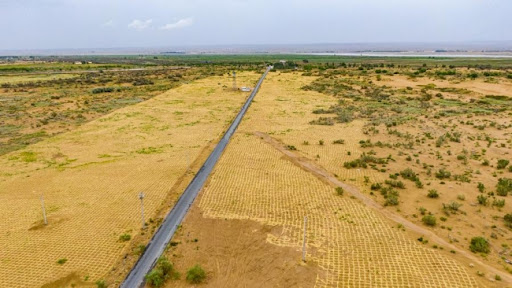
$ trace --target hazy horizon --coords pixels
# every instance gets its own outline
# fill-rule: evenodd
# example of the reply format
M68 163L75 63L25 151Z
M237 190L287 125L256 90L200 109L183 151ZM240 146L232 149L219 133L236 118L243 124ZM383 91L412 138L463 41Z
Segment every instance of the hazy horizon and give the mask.
M512 10L512 2L504 0L454 0L448 1L434 0L425 2L402 0L353 0L335 1L331 0L315 1L307 0L291 1L220 0L213 3L205 0L150 1L134 0L129 2L118 0L103 1L95 0L0 0L0 32L4 36L0 46L0 50L91 49L173 47L195 46L344 44L365 43L369 44L394 43L451 43L506 42L512 40L512 31L506 27L508 12Z

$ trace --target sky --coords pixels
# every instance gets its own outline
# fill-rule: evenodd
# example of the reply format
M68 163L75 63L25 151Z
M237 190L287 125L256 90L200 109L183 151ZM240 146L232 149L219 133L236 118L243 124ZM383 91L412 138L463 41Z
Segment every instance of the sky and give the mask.
M512 0L214 0L12 0L0 0L0 50L147 47L160 47L210 45L255 44L363 43L420 42L511 41L512 37L510 14L512 7Z

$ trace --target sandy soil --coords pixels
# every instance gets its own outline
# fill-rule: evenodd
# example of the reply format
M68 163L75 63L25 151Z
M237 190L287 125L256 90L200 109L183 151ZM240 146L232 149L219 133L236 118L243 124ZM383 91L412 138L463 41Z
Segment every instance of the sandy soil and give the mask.
M192 287L185 281L186 271L197 263L207 272L207 280L200 287L313 287L318 270L314 262L302 263L300 250L275 246L265 241L268 234L277 235L282 234L281 227L265 225L249 220L233 220L205 218L198 205L200 198L193 206L177 236L173 238L173 242L180 243L170 248L169 254L178 271L183 273L180 281L170 281L165 287Z

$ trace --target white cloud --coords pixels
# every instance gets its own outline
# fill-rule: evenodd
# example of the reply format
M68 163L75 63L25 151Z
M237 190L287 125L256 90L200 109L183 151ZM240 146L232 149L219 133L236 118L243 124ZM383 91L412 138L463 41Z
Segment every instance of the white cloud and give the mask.
M153 21L154 20L150 19L144 21L136 19L132 21L128 26L129 27L140 31L150 27Z
M114 26L114 21L112 20L110 20L102 24L103 27L110 27Z
M174 23L170 23L160 27L161 30L167 30L178 29L186 27L192 25L194 21L193 18L189 17L190 18L185 18L178 21Z

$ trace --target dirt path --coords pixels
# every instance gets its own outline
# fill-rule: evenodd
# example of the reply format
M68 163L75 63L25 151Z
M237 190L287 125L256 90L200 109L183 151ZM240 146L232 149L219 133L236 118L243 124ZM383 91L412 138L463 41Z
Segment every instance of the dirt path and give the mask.
M320 179L336 187L341 187L346 191L361 201L366 205L389 219L402 225L412 231L429 237L429 240L433 241L450 249L455 251L469 260L485 268L490 272L501 276L503 283L512 284L512 276L497 269L483 262L472 254L453 245L431 231L415 224L406 219L400 215L394 213L386 209L381 205L360 192L357 188L346 184L340 181L330 173L309 159L298 155L287 149L282 143L266 134L261 132L255 132L253 133L285 155L287 159L303 169L311 173Z

